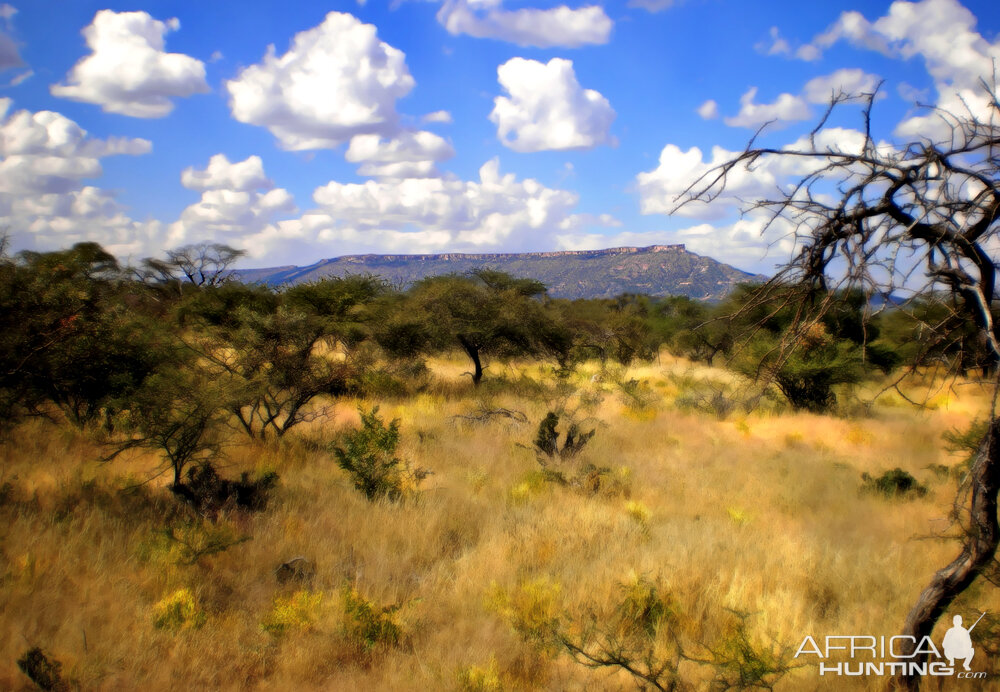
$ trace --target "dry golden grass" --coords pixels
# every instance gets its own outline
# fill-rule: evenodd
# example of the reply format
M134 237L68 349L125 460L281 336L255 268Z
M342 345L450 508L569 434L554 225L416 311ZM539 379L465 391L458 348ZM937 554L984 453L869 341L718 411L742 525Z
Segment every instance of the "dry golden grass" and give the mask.
M937 477L928 466L957 463L944 450L941 433L969 423L986 406L985 394L972 384L934 395L931 408L915 410L898 398L873 407L868 417L840 417L786 412L734 413L725 419L676 407L691 379L732 383L732 374L663 356L659 362L595 378L598 364L585 365L573 379L571 393L530 384L546 378L543 366L491 367L480 393L471 390L462 360L435 360L433 385L413 397L371 402L340 401L328 418L302 425L282 441L254 447L234 434L226 453L228 472L274 469L282 476L271 506L263 514L224 516L218 525L250 540L186 566L159 531L184 522L161 477L128 491L156 471L157 458L143 455L100 465L100 448L68 428L38 421L25 424L0 451L0 483L11 483L1 508L3 538L0 571L0 689L31 689L14 662L28 647L38 645L63 663L63 673L86 689L318 689L351 690L508 689L636 689L627 674L584 669L565 656L550 656L520 638L498 611L497 594L515 594L528 583L550 591L561 613L609 606L630 574L657 579L671 589L691 640L712 641L730 608L748 612L753 633L796 647L805 635L894 634L929 576L955 555L957 543L922 538L945 530L956 481ZM368 504L324 449L340 430L358 424L357 404L380 403L382 415L401 419L401 456L433 471L416 501ZM572 465L608 466L619 491L592 494L541 482L531 443L539 419L560 404L598 428L596 436ZM367 647L345 607L345 583L375 606L400 605L386 616L403 635L395 645ZM931 487L928 496L908 502L859 493L861 472L877 475L898 465ZM312 583L279 585L273 571L279 563L301 554L316 564ZM778 690L829 689L829 681L807 666L784 677ZM481 424L454 418L482 406L522 411L528 424L500 417ZM1000 610L997 592L977 586L955 609ZM696 688L705 685L709 672L685 663L681 670ZM637 404L613 380L636 379L643 401ZM174 624L156 626L166 604L178 602ZM840 680L836 689L867 689L864 682ZM1000 670L977 655L977 669Z

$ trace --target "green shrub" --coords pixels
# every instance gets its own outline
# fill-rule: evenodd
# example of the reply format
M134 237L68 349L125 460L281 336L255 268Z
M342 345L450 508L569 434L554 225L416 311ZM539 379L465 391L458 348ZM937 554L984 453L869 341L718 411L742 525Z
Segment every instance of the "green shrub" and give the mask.
M593 429L588 432L582 432L577 423L571 422L562 442L560 443L560 433L557 429L560 421L560 414L550 410L539 425L534 442L535 449L544 466L544 459L551 461L556 459L563 460L575 457L593 437L597 430Z
M374 501L384 498L395 501L410 493L415 493L420 483L430 472L420 468L414 469L394 455L399 442L399 420L394 418L387 427L379 416L377 406L366 412L359 408L362 425L360 429L350 432L343 436L343 446L337 445L333 447L338 465L350 475L356 489L363 493L368 500Z
M735 617L718 641L710 649L709 663L715 670L714 688L721 690L749 690L753 689L772 690L777 682L794 667L791 663L793 659L790 650L774 641L766 642L750 634L748 626L749 614L732 611Z
M862 488L865 492L877 493L890 498L910 496L922 497L927 494L928 490L926 486L921 485L911 474L897 467L876 478L867 473L862 474L863 483Z
M395 616L403 604L396 604L388 606L381 606L367 599L353 586L345 585L342 590L345 611L347 618L347 635L367 651L380 647L399 646L403 637L403 630L396 621Z

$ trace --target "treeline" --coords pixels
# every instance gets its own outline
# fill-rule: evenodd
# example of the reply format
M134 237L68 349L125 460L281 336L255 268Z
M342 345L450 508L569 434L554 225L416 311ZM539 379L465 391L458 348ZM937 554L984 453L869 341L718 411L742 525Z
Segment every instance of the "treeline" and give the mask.
M129 268L94 243L81 243L65 251L0 256L0 425L10 426L24 416L61 414L74 425L102 430L122 449L141 446L158 449L171 464L176 485L187 468L210 456L225 423L258 440L282 436L312 415L315 398L403 391L430 355L451 351L465 355L472 384L480 385L490 364L517 357L549 362L557 376L568 376L581 361L596 359L624 364L656 357L662 348L695 361L727 366L748 377L772 383L793 407L820 411L834 405L836 387L932 359L962 371L989 366L985 345L975 342L973 324L965 331L948 302L933 300L877 312L861 293L815 294L815 315L804 314L797 287L770 287L765 297L758 286L742 286L721 304L711 305L680 297L621 296L615 299L563 300L548 298L542 283L489 270L423 279L404 292L372 276L349 276L276 289L226 280L229 265L242 253L222 245L189 246Z

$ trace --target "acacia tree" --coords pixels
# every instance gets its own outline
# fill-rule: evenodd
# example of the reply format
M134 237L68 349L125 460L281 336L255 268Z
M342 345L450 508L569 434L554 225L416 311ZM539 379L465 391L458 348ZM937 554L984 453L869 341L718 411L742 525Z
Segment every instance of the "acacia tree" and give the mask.
M279 293L260 287L233 284L206 289L192 297L187 312L203 326L200 335L191 345L229 387L229 409L248 436L254 439L264 439L270 435L282 437L290 428L313 417L308 407L318 396L344 394L356 368L352 356L357 346L366 336L366 305L385 289L382 283L372 277L350 276L294 286Z
M796 252L780 272L756 293L757 305L780 296L778 309L793 307L797 317L783 340L781 351L787 356L831 306L835 289L860 289L868 296L908 295L915 301L946 295L954 318L936 324L943 340L949 340L949 330L973 329L984 353L994 395L986 433L956 499L954 516L962 524L961 551L953 561L935 573L907 616L902 632L912 643L902 653L914 656L917 642L929 635L947 606L980 576L996 578L998 542L997 496L1000 485L1000 421L996 409L1000 339L995 313L997 244L1000 234L1000 107L995 88L983 83L986 107L959 113L934 109L942 136L920 138L901 146L878 141L872 136L871 115L875 93L855 97L835 96L826 115L801 148L768 148L751 145L741 154L709 172L690 187L678 204L710 201L724 193L727 183L749 170L776 162L803 173L796 184L769 199L754 203L752 210L768 214L769 225L787 223L795 229ZM832 113L848 101L861 101L863 124L857 145L824 146L822 133ZM896 682L909 690L919 687L919 677L902 677Z
M417 283L412 290L408 307L412 317L428 325L424 335L425 347L448 348L455 340L469 358L473 366L472 381L477 387L482 379L485 367L483 363L484 356L511 357L533 354L555 354L561 361L571 347L569 334L547 314L538 298L545 293L545 286L536 280L517 278L498 271L482 269L467 276L453 274L427 278ZM405 322L399 325L401 334L410 335Z
M179 247L166 252L166 259L147 258L142 261L140 269L136 270L139 278L145 281L165 285L174 285L179 291L185 283L195 286L217 286L229 279L231 266L247 253L243 250L236 249L224 244L203 242Z

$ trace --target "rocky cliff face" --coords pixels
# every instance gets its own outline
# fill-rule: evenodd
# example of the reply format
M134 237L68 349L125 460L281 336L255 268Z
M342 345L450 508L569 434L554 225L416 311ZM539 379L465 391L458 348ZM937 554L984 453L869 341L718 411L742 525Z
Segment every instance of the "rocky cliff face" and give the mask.
M347 274L369 273L381 276L393 284L405 286L425 277L449 273L461 273L480 268L498 269L516 276L535 278L545 283L553 297L574 298L613 297L622 293L643 293L651 295L686 295L695 298L713 300L721 299L738 283L767 278L748 273L711 259L687 251L683 245L655 245L647 247L623 247L598 250L525 253L479 254L452 253L417 255L354 255L327 259L306 267L283 267L238 271L236 275L239 280L277 285L298 283Z

